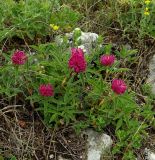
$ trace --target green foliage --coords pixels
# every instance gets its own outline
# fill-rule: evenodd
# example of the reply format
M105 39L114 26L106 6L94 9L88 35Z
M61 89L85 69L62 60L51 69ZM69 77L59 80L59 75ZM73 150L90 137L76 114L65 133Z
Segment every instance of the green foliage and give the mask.
M6 158L7 157L4 158L1 154L0 156L0 160L6 160L4 159L13 160L17 160L15 156L10 156Z
M25 82L24 79L27 74L26 67L26 66L21 67L19 68L15 66L11 66L13 65L8 62L5 67L3 67L0 72L1 77L0 80L1 81L0 92L1 95L6 96L10 99L10 98L15 96L19 93L24 93L24 90L22 90L26 87L24 87L25 83L21 83L21 81ZM23 75L21 77L21 74L25 74Z
M53 32L50 26L51 23L58 24L62 27L62 26L66 25L66 27L71 25L73 27L79 19L80 18L78 13L74 11L72 11L69 7L65 6L60 6L58 2L59 1L51 0L27 0L25 1L21 0L18 2L16 2L12 0L7 0L5 1L1 0L0 3L0 18L1 22L0 27L0 42L1 42L6 39L10 39L14 37L22 39L37 40L41 38L44 39L48 36L52 35L54 33Z
M147 85L142 86L142 93L143 103L137 103L137 99L138 95L132 91L129 86L125 94L121 95L116 95L111 88L111 83L112 79L117 78L123 73L128 73L129 68L119 67L127 63L132 64L137 58L137 50L127 49L124 45L118 50L112 51L112 44L108 44L100 47L103 39L100 35L95 46L90 55L85 55L87 62L87 68L84 73L76 74L68 66L68 61L70 57L70 51L67 37L60 35L63 41L62 45L54 43L39 43L29 46L29 51L27 51L28 59L26 65L17 66L12 64L11 60L11 56L14 50L9 51L6 53L1 52L2 60L2 66L0 72L0 97L10 104L26 103L34 105L44 119L46 125L51 126L72 125L78 134L83 128L92 127L98 131L101 131L108 127L113 128L116 140L113 149L113 154L121 154L124 160L135 159L134 150L139 149L143 143L143 139L147 138L147 127L151 126L155 126L153 107L154 96L151 92L151 87ZM77 12L66 5L60 5L58 1L49 0L45 1L41 0L29 0L16 2L12 0L7 0L4 2L0 0L0 18L2 23L0 25L0 42L17 37L24 40L33 40L40 39L42 40L48 36L54 36L58 33L67 32L72 28L76 27L78 21L81 17L81 13ZM153 13L154 3L150 4L151 14L146 18L143 13L145 6L141 1L126 0L125 2L121 1L110 1L106 4L110 13L107 21L112 21L113 16L126 37L130 33L136 33L141 37L147 35L154 36L154 25L150 19L154 18ZM47 84L49 83L54 86L54 97L42 97L39 93L38 89L41 84ZM101 55L114 53L117 59L111 67L106 67L101 65L99 60ZM76 47L81 43L78 39L81 34L80 30L74 30L73 37L73 46ZM90 0L87 4L89 8L85 16L89 17L89 12L91 9L95 10L95 6L94 1ZM59 25L59 30L53 31L49 24ZM81 5L72 1L72 5L78 5L78 10L81 10ZM100 8L103 9L101 14L105 12L101 4ZM85 4L84 0L80 4ZM128 79L124 80L128 83ZM12 157L12 160L17 158ZM30 52L32 50L35 54Z
M4 160L4 157L0 155L0 160Z
M9 159L12 160L17 160L15 156L13 156Z
M81 13L83 13L84 18L82 20L83 24L82 27L86 30L96 30L99 34L103 33L107 34L107 31L112 29L112 30L117 32L117 34L122 34L122 38L124 38L134 42L133 39L136 40L142 39L147 36L152 37L150 38L155 38L155 31L154 26L155 16L154 11L155 13L155 4L154 0L151 0L150 4L146 5L144 0L119 0L97 1L98 2L91 0L74 0L76 1L68 0L63 0L63 3L71 5L77 10ZM147 7L149 15L145 15L145 11ZM139 38L140 39L135 39L135 38Z
M153 120L154 114L152 111L152 107L150 98L146 99L146 103L139 106L135 100L136 93L129 91L122 95L115 95L111 89L111 80L115 77L116 73L127 72L127 70L120 70L119 66L123 63L123 59L129 63L132 62L131 56L136 53L134 49L129 51L123 47L121 52L116 51L117 57L117 62L110 67L103 67L99 62L100 55L111 51L111 46L110 44L104 47L101 53L98 46L92 51L95 53L89 56L85 56L87 60L87 70L83 73L77 74L68 68L68 61L70 57L67 41L64 41L64 44L60 47L54 43L49 43L30 46L34 49L35 53L28 56L28 61L25 65L17 66L12 65L10 57L12 52L8 55L5 55L5 59L3 67L0 72L1 78L0 77L1 89L0 91L2 96L10 101L10 104L14 99L16 103L18 103L19 97L35 104L39 105L38 111L43 115L45 123L50 126L52 125L56 126L72 124L75 129L78 133L87 126L93 127L97 130L100 131L111 125L114 128L117 141L113 149L113 154L122 154L124 159L132 159L134 156L134 150L140 148L142 144L142 140L147 137L146 128L150 125L154 123ZM40 84L47 84L49 83L54 86L54 97L42 97L39 93L38 89ZM148 92L147 87L143 87L144 93ZM37 58L37 62L33 60ZM97 65L92 65L92 62Z
M57 24L62 29L65 31L71 31L71 28L73 28L77 26L77 23L81 16L80 15L78 12L76 12L70 8L69 7L69 6L64 5L57 11L52 13L51 16L50 23L53 24Z
M140 38L142 38L146 36L155 37L154 23L153 23L155 19L154 12L155 6L154 1L151 1L149 5L147 5L146 6L145 1L141 0L137 1L133 0L118 1L120 0L112 1L113 0L109 1L109 6L110 12L112 12L115 17L115 21L119 26L122 31L124 36L130 39L130 37L134 35L134 37L137 36ZM149 10L149 15L145 15L145 8L148 8ZM110 16L109 19L110 21Z

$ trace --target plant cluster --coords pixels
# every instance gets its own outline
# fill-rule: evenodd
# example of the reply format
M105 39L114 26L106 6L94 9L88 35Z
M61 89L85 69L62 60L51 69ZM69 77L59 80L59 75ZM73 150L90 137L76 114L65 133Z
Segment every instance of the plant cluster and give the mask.
M123 31L123 35L129 39L131 38L127 36L134 34L137 37L141 39L147 36L150 37L154 38L155 36L154 26L153 22L155 18L154 14L155 5L153 1L143 0L138 1L134 0L120 1L116 0L118 1L111 1L109 5L110 5L110 8L115 14L116 23L120 26L116 26L118 27Z
M96 3L95 1L91 0L87 1L87 2L84 0L79 4L77 1L65 0L66 4L71 4L77 7L75 8L79 10L79 12L83 12L87 14L83 15L86 17L83 20L84 25L83 25L85 30L89 29L90 30L95 30L99 32L100 33L105 32L106 35L108 30L112 30L118 34L121 34L122 37L126 39L126 38L132 42L134 40L134 42L142 39L146 37L148 37L155 38L155 34L154 25L155 18L154 14L155 8L155 2L152 0L111 0L102 2L100 1ZM84 20L88 20L87 24ZM82 7L84 6L88 6L86 8ZM136 37L138 39L134 39Z
M137 95L131 88L132 82L124 76L130 69L124 67L126 63L132 63L136 57L136 50L129 50L123 47L119 50L112 50L112 44L102 45L102 37L98 38L96 46L92 49L90 55L84 53L82 49L78 48L79 44L80 30L76 31L73 35L73 43L71 49L68 41L68 37L61 35L62 43L58 44L54 42L47 43L46 38L69 31L75 27L81 15L65 5L60 6L58 1L49 0L45 1L27 0L27 2L21 0L18 2L11 0L6 0L3 4L0 0L0 16L1 20L0 29L0 42L11 40L18 37L27 43L25 40L29 40L33 41L38 40L36 44L28 46L29 51L20 46L16 49L10 50L6 50L2 49L1 54L0 87L0 94L3 104L20 104L31 105L33 109L37 110L43 118L46 125L50 127L57 127L67 125L71 125L78 132L87 127L91 127L99 131L109 129L114 135L116 140L114 143L113 154L121 154L124 160L128 160L135 159L135 150L139 149L143 143L143 141L147 136L147 127L151 125L155 125L153 108L152 105L154 96L149 94L148 87L145 85L141 88L144 95ZM142 2L131 0L119 1L110 1L105 4L111 8L110 13L115 13L115 19L125 33L136 32L141 36L146 35L154 36L154 24L149 20L155 18L153 14L154 4L149 1ZM137 96L141 96L144 100L140 103ZM44 39L46 43L41 43L40 39ZM88 6L95 2L90 0ZM87 12L86 16L90 16Z
M0 42L7 41L5 40L10 41L16 39L18 42L18 39L28 43L29 41L32 43L37 43L41 40L44 42L48 39L54 34L55 34L55 28L57 31L58 24L61 28L61 31L65 31L66 32L70 31L72 27L75 27L80 17L80 15L78 12L74 11L68 6L60 6L59 1L55 0L26 0L28 1L21 0L17 2L13 0L0 1L0 2L0 18L1 22L0 27ZM51 28L50 26L51 23ZM53 28L52 26L53 23Z
M71 49L71 55L68 50L68 43L64 41L61 47L55 43L43 44L36 46L31 46L36 53L34 54L29 54L24 51L17 50L9 54L3 53L4 58L4 62L0 72L1 77L0 79L1 85L0 91L1 97L11 103L21 103L33 104L36 108L43 115L45 123L50 126L55 125L53 126L67 125L71 124L77 132L86 127L92 127L99 131L104 129L107 127L113 128L117 139L113 149L113 154L123 154L124 159L132 159L134 156L133 150L140 148L142 141L147 134L145 130L150 123L152 123L153 114L150 100L147 104L138 105L135 98L136 94L130 88L121 77L121 72L127 72L127 68L120 68L123 59L118 55L125 54L123 51L116 51L112 53L110 44L102 47L98 44L95 49L93 49L91 55L84 55L83 50L75 47Z

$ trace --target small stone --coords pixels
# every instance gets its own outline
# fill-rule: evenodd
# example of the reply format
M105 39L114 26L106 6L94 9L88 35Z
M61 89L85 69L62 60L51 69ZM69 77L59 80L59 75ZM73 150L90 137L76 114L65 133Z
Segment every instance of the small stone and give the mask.
M84 45L81 45L77 47L82 49L85 54L87 51Z
M80 156L80 159L83 159L83 156Z
M145 148L145 152L144 150L146 156L146 160L155 160L155 152L154 154L151 150L150 152L150 149Z
M107 156L108 152L109 152L113 142L110 136L103 133L99 133L91 129L87 129L85 133L88 137L87 142L87 160L100 160L102 157Z
M151 60L150 64L149 65L149 70L150 74L149 74L147 82L152 86L152 93L155 94L155 54Z
M96 42L98 38L98 34L89 32L82 32L81 36L78 38L80 39L82 44L88 43L92 44L90 43Z
M56 36L55 41L57 45L62 45L63 43L63 37L62 39L60 35L58 36Z
M77 31L81 31L81 35L77 38L77 41L80 43L78 47L79 48L83 49L84 53L86 54L90 54L92 49L94 48L92 47L95 47L99 36L98 35L98 34L90 32L83 32L78 28L76 28L73 32L69 33L66 34L66 36L71 45L73 41L72 41L74 38L74 32Z
M52 155L51 153L49 156L50 159L53 159L54 157L53 153Z

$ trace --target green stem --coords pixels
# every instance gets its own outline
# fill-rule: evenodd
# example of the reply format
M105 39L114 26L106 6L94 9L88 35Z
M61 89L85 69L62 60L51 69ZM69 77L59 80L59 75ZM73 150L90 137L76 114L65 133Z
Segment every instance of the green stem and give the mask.
M109 73L108 68L106 68L105 81L106 81L109 75Z
M17 85L18 73L18 66L15 66L15 85L14 83L15 89ZM14 104L16 105L16 96L15 94Z
M48 103L45 99L44 106L44 119L46 124L48 124Z
M85 88L85 84L84 77L83 73L80 73L80 76L79 74L82 86L83 90Z
M18 66L15 66L15 88L17 84L18 72Z

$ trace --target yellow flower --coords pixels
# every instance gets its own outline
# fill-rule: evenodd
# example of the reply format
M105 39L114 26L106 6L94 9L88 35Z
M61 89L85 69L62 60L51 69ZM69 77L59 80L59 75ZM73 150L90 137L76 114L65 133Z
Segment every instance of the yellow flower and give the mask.
M152 2L149 0L145 0L145 4L148 5Z
M150 15L149 9L150 8L146 7L144 13L144 15L148 16L149 15Z
M147 16L151 14L147 11L146 12L145 10L144 15L148 15Z
M148 12L149 10L148 6L147 8L146 6L145 11Z
M149 15L151 14L148 12L144 12L144 14L148 16Z
M50 24L50 27L55 31L57 31L59 28L59 26L52 24Z

